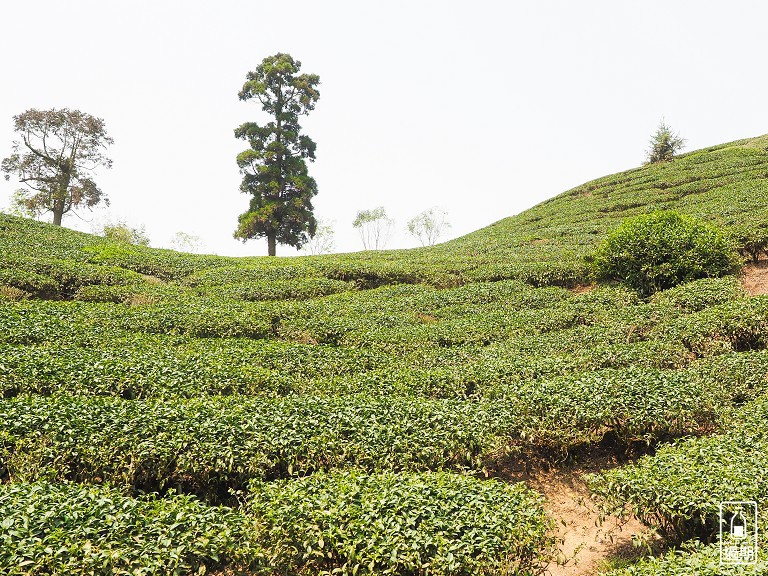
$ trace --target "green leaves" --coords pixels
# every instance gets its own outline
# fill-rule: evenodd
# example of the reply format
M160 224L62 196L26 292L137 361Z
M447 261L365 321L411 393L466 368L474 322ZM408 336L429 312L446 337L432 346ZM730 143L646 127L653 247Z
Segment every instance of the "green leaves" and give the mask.
M84 205L90 208L106 198L93 180L94 171L98 166L111 167L112 162L103 152L114 141L107 134L103 120L77 110L63 109L46 110L31 109L14 116L14 130L20 135L20 141L13 142L13 153L0 163L0 170L9 175L14 174L24 186L22 195L16 199L33 215L52 211L54 224L61 225L63 214Z
M225 258L110 244L98 238L0 214L0 284L22 291L23 302L0 301L0 475L8 483L0 488L0 572L112 574L118 565L135 574L226 572L245 567L255 574L279 563L284 572L462 574L503 572L501 549L515 551L508 572L536 572L550 549L535 494L454 473L493 473L496 462L521 463L529 450L555 458L609 439L618 447L657 447L658 455L594 484L614 509L630 504L648 522L679 538L710 533L712 501L726 490L762 498L765 410L740 410L766 393L768 311L764 298L747 298L736 277L702 278L643 298L622 285L595 285L588 254L624 219L654 208L672 208L729 229L761 231L768 220L768 191L763 184L768 162L763 146L744 142L682 156L676 160L602 178L478 232L429 249L283 259ZM637 566L635 574L710 574L711 549L698 549ZM275 160L289 148L272 138L277 120L242 131L264 148L242 158L274 163L257 168L272 179ZM196 494L210 502L240 502L240 511L210 507L166 492L173 489ZM659 448L664 440L715 431L721 435ZM262 220L279 206L268 198L252 216ZM759 240L749 233L741 237L760 259ZM280 124L286 138L303 137L292 125ZM69 480L91 482L90 487L55 483ZM713 463L724 466L717 476L706 471ZM141 497L144 490L160 491L165 496ZM758 471L739 477L743 465Z
M63 573L84 576L124 573L137 574L201 574L222 569L267 573L293 574L304 570L327 570L339 575L425 573L437 576L467 575L509 567L516 574L539 573L554 554L554 534L537 495L523 486L447 474L364 474L350 470L276 483L253 483L243 510L205 506L192 497L170 493L162 498L152 496L131 499L112 487L40 482L0 485L0 571L11 576Z
M717 517L719 502L727 500L753 500L761 502L767 497L768 475L768 434L765 429L765 421L768 416L768 398L762 396L741 410L730 413L725 432L711 437L691 439L660 448L656 455L644 458L631 465L594 475L589 478L590 488L600 501L605 512L622 514L626 507L646 524L655 528L675 543L695 537L711 542L718 531Z
M258 564L263 554L258 545L259 526L255 521L229 508L204 506L193 497L173 494L163 497L130 498L110 487L38 482L0 485L0 517L4 518L0 535L0 571L9 576L26 576L56 573L89 576L115 574L202 574L226 565L234 567Z
M235 130L235 136L248 141L251 148L238 155L237 162L243 177L241 191L252 195L248 211L240 215L235 237L245 240L262 237L268 237L269 255L274 256L276 242L300 248L315 232L316 225L311 199L317 192L317 184L308 174L305 159L314 160L316 145L308 136L302 135L298 117L312 111L319 96L317 75L297 74L302 64L287 54L280 53L264 59L254 72L248 72L248 79L239 95L241 100L258 99L264 111L271 116L271 121L262 126L252 122L243 124Z
M463 575L500 572L504 568L513 574L535 574L541 571L554 553L554 537L550 520L546 518L539 498L521 484L512 485L495 481L482 481L469 477L444 473L404 474L385 473L368 475L350 469L329 474L319 473L297 480L252 484L247 509L265 524L265 545L275 568L284 574L327 570L340 575L367 574L410 574Z
M740 261L727 236L712 225L672 211L661 211L628 219L608 236L596 255L596 266L601 277L623 281L646 296L698 278L716 277L734 273L740 268Z

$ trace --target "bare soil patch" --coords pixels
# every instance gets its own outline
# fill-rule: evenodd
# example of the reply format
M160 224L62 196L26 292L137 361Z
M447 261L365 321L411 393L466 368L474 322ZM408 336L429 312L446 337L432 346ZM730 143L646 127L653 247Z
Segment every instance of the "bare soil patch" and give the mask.
M750 295L761 295L768 294L768 262L761 262L757 264L749 264L744 267L744 275L742 281L744 288Z
M596 287L593 283L589 285L578 285L568 289L573 293L577 295L588 293L592 291Z
M632 545L632 536L643 532L646 528L633 517L621 524L616 518L607 518L601 525L599 513L589 496L589 491L581 476L618 466L620 462L611 454L602 452L582 456L574 463L555 468L523 471L509 469L499 476L510 481L523 481L531 488L543 495L545 499L544 506L548 514L556 521L562 564L553 563L547 568L550 576L579 576L596 574L604 561L613 558L627 558L643 556L643 550Z

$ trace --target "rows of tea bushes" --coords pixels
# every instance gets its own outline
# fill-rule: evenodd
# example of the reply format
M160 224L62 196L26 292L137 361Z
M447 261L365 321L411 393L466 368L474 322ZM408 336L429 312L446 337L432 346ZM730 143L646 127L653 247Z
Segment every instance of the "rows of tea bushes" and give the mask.
M647 368L678 368L690 363L689 353L683 346L649 341L613 343L595 339L590 350L563 350L562 345L588 335L583 332L562 334L543 341L528 340L483 346L424 349L401 355L386 351L268 340L171 338L159 336L131 335L111 338L108 346L39 343L34 345L0 344L0 397L33 394L107 395L134 398L241 394L275 396L294 394L332 395L375 393L440 398L474 398L508 393L511 385L602 369L632 366Z
M737 278L705 279L643 298L619 285L573 290L594 282L591 256L603 238L626 217L658 209L672 209L723 225L747 257L761 259L768 241L768 138L731 143L589 182L521 214L433 248L294 258L225 258L132 246L0 214L0 544L0 571L14 574L229 573L241 568L271 576L302 573L447 575L541 573L552 552L551 527L534 495L523 488L469 477L535 454L558 458L602 442L624 450L719 430L719 435L660 448L656 456L592 479L607 512L628 507L672 539L709 536L712 499L726 488L760 499L765 482L759 472L738 480L735 468L746 465L763 470L762 395L766 390L768 307L765 298L746 298ZM708 550L638 565L636 574L676 573L707 564ZM726 468L720 477L704 470L706 458ZM237 510L213 505L241 503Z
M575 296L566 290L555 288L534 289L518 282L480 284L444 291L414 286L392 286L364 292L349 292L301 302L243 302L202 298L186 301L172 300L135 306L106 303L66 302L11 302L0 307L0 320L10 329L0 336L1 342L22 344L73 340L97 332L119 335L132 332L213 338L242 337L257 339L271 338L354 347L404 351L418 348L487 345L493 342L531 338L580 327L591 328L595 335L606 334L621 336L627 341L647 339L679 341L701 355L709 353L705 345L712 339L722 340L735 351L764 346L764 341L752 334L761 331L767 314L764 298L727 300L735 292L732 279L698 281L705 288L700 300L686 304L660 299L656 302L633 302L623 289L602 289L583 296ZM734 325L732 333L720 334L726 321ZM710 306L697 312L690 309L697 305Z
M364 469L424 470L455 469L491 470L506 457L524 457L533 449L554 457L566 456L571 450L609 440L627 447L652 444L669 437L701 433L714 429L730 412L733 404L764 389L763 383L730 384L704 377L697 371L627 369L576 374L498 389L492 395L472 401L383 395L256 397L229 396L182 400L124 400L116 397L22 396L0 401L0 415L4 424L0 438L0 475L13 479L55 478L82 481L107 480L145 491L177 487L217 501L231 488L241 488L251 478L272 479L355 465Z
M20 394L114 395L131 398L241 394L254 395L281 395L310 392L332 394L336 379L362 378L373 371L395 369L396 359L380 352L270 340L228 339L200 339L154 335L131 334L121 337L114 335L102 346L73 346L70 341L59 344L47 342L35 345L0 345L0 396L10 397Z
M115 489L100 485L56 484L45 482L24 483L0 484L0 572L9 576L60 574L87 576L118 574L201 574L226 566L234 568L263 563L264 553L258 545L259 524L245 514L228 508L207 506L188 495L132 498Z
M184 401L127 401L114 398L79 399L68 397L18 398L1 403L0 410L4 422L0 463L3 476L12 480L46 478L92 481L108 480L134 489L157 490L174 487L193 492L212 500L227 498L229 488L243 488L250 478L272 479L310 473L316 470L355 465L368 469L417 470L482 466L482 457L490 451L495 440L490 418L473 404L459 401L414 401L410 398L339 397L326 399L302 396L271 400L232 397Z
M0 258L0 284L17 288L26 292L31 296L42 298L59 299L71 298L80 288L93 285L108 286L137 286L146 282L140 274L122 268L111 266L102 266L70 260L22 256L3 254Z
M433 248L288 259L237 259L179 253L110 243L103 239L0 214L0 252L22 256L62 259L122 268L168 280L190 281L204 285L227 284L227 273L242 266L266 277L284 268L282 279L321 278L350 282L362 289L397 283L424 283L443 288L483 280L518 279L537 285L573 285L588 282L590 273L582 260L622 218L656 209L672 209L711 220L733 230L738 239L765 237L768 229L768 195L763 184L768 172L768 160L763 139L747 140L685 154L674 162L651 165L591 181L524 212L466 236ZM232 280L249 279L246 273L236 273ZM215 273L218 268L228 272Z
M347 576L359 574L434 574L438 575L503 574L533 575L542 573L555 552L553 531L538 499L522 484L511 485L495 481L479 481L456 474L365 474L355 471L342 471L329 474L319 473L303 479L268 483L252 483L248 509L268 526L266 538L270 562L280 574L294 574L302 570L312 573L336 573Z
M668 324L656 327L654 331L663 333L663 337L670 337L681 342L697 356L707 356L729 351L743 351L764 349L768 343L766 332L768 328L768 296L757 296L749 299L731 301L704 309L695 313L670 320Z
M628 511L672 541L681 541L696 537L711 541L718 532L718 519L719 502L729 500L752 500L763 503L768 497L768 432L765 423L768 418L768 397L762 396L731 415L731 420L726 431L720 434L703 438L691 439L660 448L655 456L644 458L633 464L590 477L590 487L606 512L618 514Z
M703 545L696 540L687 542L678 549L671 550L658 557L648 557L626 567L600 572L599 576L742 576L746 574L757 576L763 576L768 573L768 566L763 562L747 566L721 563L719 545ZM763 558L768 553L768 549L761 547L758 555Z
M765 137L731 143L684 154L673 162L649 165L593 180L542 203L518 215L436 248L435 253L471 253L482 262L507 259L510 245L514 245L515 256L522 259L573 262L581 255L591 252L609 230L616 228L622 218L661 209L672 209L711 221L741 233L752 231L766 235L768 220L768 188L765 183L768 166Z
M38 302L8 303L0 306L0 395L67 393L117 395L127 398L213 394L343 394L373 392L452 398L487 396L507 386L555 376L612 368L682 368L696 359L766 347L764 337L768 309L765 298L744 298L735 278L705 279L657 295L648 303L624 289L604 287L579 296L559 288L532 288L517 282L478 283L447 291L415 286L386 287L368 292L390 303L385 309L358 292L299 303L178 302L135 306L80 302Z
M524 486L478 480L453 474L391 474L365 475L353 470L328 474L320 473L304 479L251 485L245 506L239 510L203 505L192 496L178 495L130 497L109 486L71 483L17 482L0 486L0 572L12 576L53 574L92 575L129 574L204 574L219 569L246 570L251 574L285 575L326 570L338 574L432 574L439 576L485 573L540 574L554 553L554 538L540 499Z

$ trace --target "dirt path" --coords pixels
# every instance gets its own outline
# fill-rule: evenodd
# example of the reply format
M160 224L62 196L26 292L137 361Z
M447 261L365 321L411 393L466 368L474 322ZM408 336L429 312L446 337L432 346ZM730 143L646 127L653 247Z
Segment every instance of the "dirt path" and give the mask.
M608 519L599 526L599 516L589 498L589 493L583 481L573 472L556 472L529 483L531 487L544 494L546 511L558 522L559 538L562 538L561 551L567 561L564 565L550 564L549 571L552 576L578 576L595 574L603 561L609 558L619 556L623 557L638 553L631 541L632 534L642 532L643 526L633 519L621 527L615 518Z
M745 289L750 295L761 295L768 294L768 262L761 262L757 264L749 264L744 267L744 275L742 282Z
M557 524L561 555L566 561L564 565L553 563L548 568L550 576L583 576L596 574L605 560L618 557L627 558L640 555L642 551L632 546L632 535L641 533L645 527L633 518L620 527L616 518L609 518L600 526L598 512L589 497L589 491L581 477L585 474L611 468L618 465L610 456L601 455L589 457L588 461L546 471L535 471L528 473L510 473L503 475L510 481L523 481L530 487L544 496L546 510Z

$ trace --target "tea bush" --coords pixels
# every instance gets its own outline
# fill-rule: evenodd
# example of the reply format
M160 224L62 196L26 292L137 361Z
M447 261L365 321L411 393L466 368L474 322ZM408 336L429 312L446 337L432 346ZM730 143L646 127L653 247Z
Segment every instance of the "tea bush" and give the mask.
M270 483L252 483L248 509L264 522L266 546L271 564L278 574L331 573L347 576L369 574L426 574L443 575L504 574L531 575L542 574L554 550L552 527L541 506L541 500L522 484L510 485L496 481L482 481L454 474L386 474L368 475L355 471L341 471L330 474L319 473L303 479Z
M351 469L328 474L319 473L306 478L272 483L253 482L241 510L203 505L192 496L178 495L129 497L109 486L43 482L0 484L0 571L11 576L66 574L89 576L119 574L202 574L220 571L286 575L325 569L340 574L407 574L464 575L493 572L533 576L541 574L554 553L553 525L542 509L540 497L523 486L447 474L365 474Z
M184 400L123 400L115 397L23 396L0 401L0 418L5 422L0 447L0 477L28 480L50 478L84 481L107 480L145 491L176 487L215 501L225 498L230 488L242 488L251 478L275 479L353 465L368 470L491 470L507 457L523 458L533 450L557 459L580 447L597 444L608 438L621 446L648 445L668 437L700 433L715 428L731 410L733 400L748 392L742 384L735 390L692 371L632 370L607 370L497 388L491 396L473 401L365 394L329 397L299 396L280 398L215 397Z
M248 566L258 563L263 556L256 543L259 525L241 513L230 509L209 507L186 495L131 498L111 487L38 482L0 485L0 569L7 576L25 576L55 574L86 576L121 574L202 574L226 566Z
M768 398L762 397L749 404L740 412L734 413L729 427L724 433L710 437L684 440L674 445L661 447L654 456L644 458L633 464L589 477L590 487L607 513L623 514L626 508L647 525L653 527L673 541L683 541L694 537L712 541L718 532L718 514L720 502L728 500L747 500L764 501L768 495L768 433L765 428L765 422L768 417Z
M738 271L740 262L726 234L711 225L673 211L661 211L628 219L609 235L596 254L596 264L599 275L604 278L623 281L646 296L699 278L724 276Z

